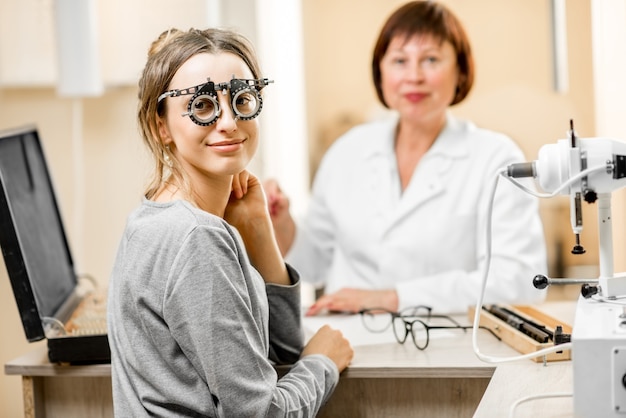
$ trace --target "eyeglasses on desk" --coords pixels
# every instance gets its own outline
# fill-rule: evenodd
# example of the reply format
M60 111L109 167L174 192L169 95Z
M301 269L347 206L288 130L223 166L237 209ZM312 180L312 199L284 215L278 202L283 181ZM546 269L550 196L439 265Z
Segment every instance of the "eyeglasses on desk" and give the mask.
M413 307L407 308L399 312L395 312L382 308L373 308L363 309L359 311L363 324L367 330L377 333L383 332L391 326L396 339L400 344L404 344L410 334L414 344L418 349L423 350L427 348L429 344L431 330L442 329L459 329L465 332L474 327L459 324L455 319L447 315L442 315L432 314L432 308L428 306L421 305ZM484 329L491 333L496 339L501 340L502 339L489 328L485 326L479 326L479 328Z

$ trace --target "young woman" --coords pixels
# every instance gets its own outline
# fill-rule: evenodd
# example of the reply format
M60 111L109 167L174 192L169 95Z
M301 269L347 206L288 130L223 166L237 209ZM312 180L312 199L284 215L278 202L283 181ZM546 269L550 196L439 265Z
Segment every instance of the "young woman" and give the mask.
M121 417L160 416L212 417L315 416L335 387L339 374L352 359L352 348L339 332L324 326L304 347L300 320L299 275L284 262L276 244L263 190L256 177L244 170L257 149L259 132L257 117L262 108L261 91L270 81L262 76L250 43L236 33L218 29L190 31L169 30L152 45L139 85L139 121L143 137L154 158L155 172L141 205L129 216L110 280L108 321L112 363L114 414ZM279 379L274 363L293 363L293 367Z
M370 307L384 307L393 311L415 305L429 305L437 312L464 312L477 301L486 261L485 242L489 193L499 170L514 162L526 161L520 149L509 137L453 117L448 108L465 100L474 82L474 64L469 41L461 23L446 6L434 1L412 1L398 8L383 25L373 52L372 67L374 85L382 105L394 111L394 117L356 127L337 140L324 157L317 172L308 213L298 227L289 214L289 203L274 180L265 183L276 235L287 260L301 272L303 279L324 285L326 293L308 310L311 315L327 310L352 311ZM500 182L493 212L493 251L485 302L534 303L544 296L532 286L533 276L547 270L544 235L536 201L507 182Z

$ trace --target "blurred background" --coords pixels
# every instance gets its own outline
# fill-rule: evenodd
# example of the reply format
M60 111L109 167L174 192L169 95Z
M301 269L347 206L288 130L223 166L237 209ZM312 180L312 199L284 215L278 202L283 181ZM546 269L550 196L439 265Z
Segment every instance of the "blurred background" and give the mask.
M370 74L371 50L385 18L405 1L383 0L0 0L0 130L32 125L39 129L77 272L91 274L105 287L127 214L139 203L150 167L136 125L137 83L150 44L164 29L217 26L237 29L250 38L257 48L265 75L275 81L266 91L260 150L251 169L261 178L276 177L290 197L296 217L306 209L310 184L320 159L329 145L351 126L386 114L377 101ZM626 139L625 112L626 83L626 0L443 0L465 24L475 54L477 73L475 85L467 100L451 110L459 117L473 120L477 125L509 134L521 147L529 160L535 159L540 146L565 138L571 118L580 137L603 136ZM585 205L582 242L588 253L575 257L569 252L575 240L570 230L568 200L564 197L540 201L550 259L549 272L552 277L597 277L597 224L594 206ZM0 364L46 343L27 343L5 268L0 266ZM23 417L20 377L0 375L0 416ZM624 192L613 194L615 271L626 270ZM550 288L550 299L577 298L578 288Z

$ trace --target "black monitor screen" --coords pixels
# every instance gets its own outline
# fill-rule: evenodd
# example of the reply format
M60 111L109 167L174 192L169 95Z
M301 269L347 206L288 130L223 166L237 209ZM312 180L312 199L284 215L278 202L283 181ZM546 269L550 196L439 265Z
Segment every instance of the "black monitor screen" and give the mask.
M28 340L34 341L45 337L40 319L44 317L52 317L73 291L77 283L70 252L45 158L36 129L31 127L18 130L0 132L0 242L5 263Z

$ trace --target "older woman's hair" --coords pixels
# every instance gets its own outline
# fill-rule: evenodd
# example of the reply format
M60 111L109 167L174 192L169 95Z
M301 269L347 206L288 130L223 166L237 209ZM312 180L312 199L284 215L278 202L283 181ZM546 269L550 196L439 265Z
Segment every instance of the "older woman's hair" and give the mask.
M461 23L452 12L443 5L436 2L427 0L409 2L397 9L387 20L380 33L373 52L372 67L373 79L379 101L386 107L388 106L384 99L381 86L381 76L380 63L385 54L392 39L397 36L403 36L408 40L414 36L429 35L434 37L442 42L449 41L456 53L459 77L455 95L450 105L458 104L467 96L473 84L474 78L474 63L469 40Z
M169 89L169 85L176 72L188 59L200 53L210 53L214 54L224 52L231 53L241 58L249 68L254 78L261 78L260 67L254 49L249 41L241 35L232 31L221 29L208 29L204 30L192 29L185 31L170 29L161 34L151 45L148 52L148 59L139 81L138 96L139 100L138 117L140 130L144 141L150 150L155 162L155 170L145 193L148 199L155 194L163 180L168 176L173 176L183 185L188 184L185 174L173 158L169 156L160 136L158 126L158 117L163 117L167 104L167 100L158 101L158 97Z

